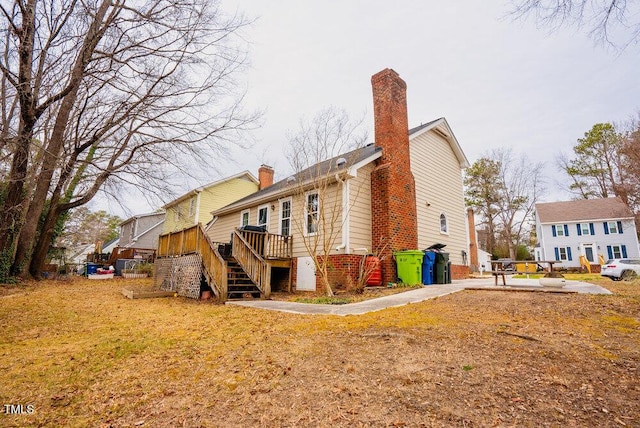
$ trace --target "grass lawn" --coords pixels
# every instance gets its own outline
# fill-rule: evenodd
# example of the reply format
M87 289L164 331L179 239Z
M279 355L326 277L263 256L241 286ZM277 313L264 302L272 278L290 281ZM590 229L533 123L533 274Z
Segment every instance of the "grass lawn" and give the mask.
M490 291L465 291L420 303L359 316L298 315L195 301L177 297L129 300L119 292L123 286L146 286L151 280L82 280L48 281L0 288L0 399L5 407L0 426L130 427L367 426L393 427L408 426L594 426L607 427L640 426L640 281L616 283L598 278L594 281L617 293L611 296ZM9 404L15 412L21 404L24 414L7 414Z

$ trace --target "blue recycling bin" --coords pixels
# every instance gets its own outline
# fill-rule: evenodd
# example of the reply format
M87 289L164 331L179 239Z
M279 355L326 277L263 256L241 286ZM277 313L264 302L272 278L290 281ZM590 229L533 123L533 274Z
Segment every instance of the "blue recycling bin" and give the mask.
M92 274L96 274L99 266L98 264L92 263L87 262L86 264L85 275L87 276Z
M433 251L424 251L424 254L422 268L422 285L432 285L434 282L434 269L436 257L436 253Z

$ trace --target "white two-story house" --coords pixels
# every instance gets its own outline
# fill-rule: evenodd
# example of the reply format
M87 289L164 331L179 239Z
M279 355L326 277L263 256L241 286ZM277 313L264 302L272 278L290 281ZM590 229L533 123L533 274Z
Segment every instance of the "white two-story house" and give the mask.
M536 204L536 229L539 245L535 250L535 260L556 260L561 262L555 266L567 268L600 265L608 259L619 258L636 258L640 256L640 252L633 213L620 198L601 198Z

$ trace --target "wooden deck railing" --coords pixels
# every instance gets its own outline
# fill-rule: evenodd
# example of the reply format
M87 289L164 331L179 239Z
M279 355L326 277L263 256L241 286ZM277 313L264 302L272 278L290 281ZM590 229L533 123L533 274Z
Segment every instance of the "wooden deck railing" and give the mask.
M288 236L273 234L266 232L261 232L236 229L243 237L248 244L255 249L260 256L266 259L284 259L292 257L292 237Z
M201 224L199 224L179 231L165 234L160 236L158 244L157 257L168 257L179 256L196 253L201 255L204 268L204 273L208 282L212 287L214 294L222 301L226 301L228 288L227 283L227 266L225 261L219 253L216 247L205 233Z
M292 237L274 234L267 234L266 249L265 248L267 258L292 258Z
M242 231L235 229L232 235L232 255L247 274L260 290L266 298L270 297L271 286L270 284L271 268L260 253L266 247L265 241L267 233Z

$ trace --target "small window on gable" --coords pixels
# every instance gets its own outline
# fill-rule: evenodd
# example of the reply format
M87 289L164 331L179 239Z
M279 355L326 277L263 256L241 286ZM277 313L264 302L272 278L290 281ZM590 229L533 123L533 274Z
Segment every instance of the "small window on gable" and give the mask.
M241 216L240 227L248 225L249 223L250 210L245 210L241 212Z
M448 224L446 214L442 213L440 216L440 232L445 234L448 233Z
M193 216L195 214L196 208L196 198L195 196L191 198L189 202L189 216Z

